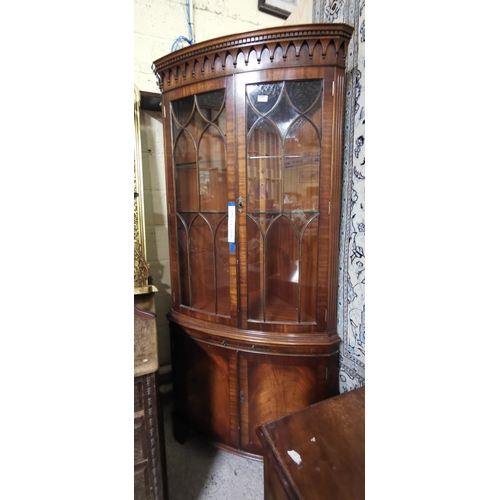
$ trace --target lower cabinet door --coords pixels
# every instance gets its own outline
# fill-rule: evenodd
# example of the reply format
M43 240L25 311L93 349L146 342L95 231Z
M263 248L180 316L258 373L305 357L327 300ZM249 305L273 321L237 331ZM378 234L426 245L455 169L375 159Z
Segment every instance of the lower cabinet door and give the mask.
M207 439L232 448L238 448L237 422L237 401L236 390L237 386L236 351L203 342L196 341L184 335L171 332L172 344L174 415L174 422L177 427L185 425Z
M173 393L174 407L173 413L174 437L181 442L192 432L236 453L263 456L263 448L255 430L259 426L337 394L336 389L338 385L334 382L338 377L338 355L274 354L251 352L228 345L232 340L221 340L219 346L208 334L206 342L190 336L190 331L171 323Z
M329 358L317 356L300 356L270 355L255 353L239 352L239 378L241 437L240 445L242 450L254 454L262 455L263 451L261 443L256 433L256 428L262 424L306 407L330 396L330 386L327 382L328 372L327 367Z

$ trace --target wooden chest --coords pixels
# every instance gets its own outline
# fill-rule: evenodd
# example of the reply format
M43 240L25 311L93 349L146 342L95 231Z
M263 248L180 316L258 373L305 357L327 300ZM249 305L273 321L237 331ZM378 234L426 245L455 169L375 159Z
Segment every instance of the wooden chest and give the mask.
M325 500L363 500L365 496L365 387L329 399L260 426L257 432L264 448L264 468L265 500ZM291 455L296 456L295 461Z

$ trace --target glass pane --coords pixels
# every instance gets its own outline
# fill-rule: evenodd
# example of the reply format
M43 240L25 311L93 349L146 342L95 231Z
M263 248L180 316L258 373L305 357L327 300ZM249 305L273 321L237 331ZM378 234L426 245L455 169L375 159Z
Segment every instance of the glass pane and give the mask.
M317 161L306 161L299 167L285 171L285 198L284 203L285 211L292 211L298 209L308 213L313 212L318 212L319 208L319 176L318 157Z
M312 160L299 165L295 164L295 168L290 168L285 170L284 187L284 200L283 205L285 214L298 210L307 213L318 211L319 201L319 175L318 162Z
M184 129L180 134L175 142L174 147L174 159L176 167L182 167L188 164L195 164L196 160L196 147L195 142L192 136Z
M281 204L281 166L282 162L281 158L267 158L265 159L256 159L248 161L247 184L248 193L247 198L247 212L255 212L259 213L268 212L279 212Z
M251 217L247 217L247 239L248 243L247 248L247 282L248 304L248 318L251 320L264 321L263 310L262 292L264 288L263 274L264 264L263 259L264 255L263 248L262 236L258 225Z
M206 121L201 117L200 112L196 109L194 113L193 117L189 123L186 128L190 133L198 145L201 136L204 130L208 125Z
M223 315L230 316L230 282L229 259L228 228L228 218L226 216L218 227L216 234L216 256L217 286L217 313Z
M287 81L285 85L286 92L289 98L291 103L300 113L304 114L311 108L319 103L322 92L322 80L309 80L305 81Z
M277 106L271 111L267 117L271 121L276 124L281 133L283 137L287 134L288 129L294 120L299 116L300 116L298 112L290 106L289 102L286 99L282 98L279 102Z
M223 218L227 216L227 214L221 214L210 213L206 214L203 214L203 218L206 219L213 233L217 231L219 225L222 221Z
M190 96L171 102L171 108L172 114L176 121L182 126L186 126L193 111L194 107L194 96Z
M251 131L248 138L247 153L250 158L266 156L281 156L282 152L282 139L278 130L275 125L268 120L264 119L259 121Z
M196 149L193 139L189 133L184 130L180 134L176 142L174 150L175 174L177 202L177 211L191 211L198 210L196 158Z
M299 243L298 236L290 220L282 216L277 219L269 228L265 241L265 321L298 322L299 280Z
M225 91L223 89L205 94L200 94L196 96L196 101L198 109L203 116L207 121L214 122L224 104Z
M289 216L290 219L293 223L298 233L301 234L303 230L307 225L309 221L314 215L309 214L299 209L294 209Z
M190 260L190 265L189 274L191 281L191 292L192 300L191 307L201 310L211 312L215 312L215 277L214 244L212 232L207 222L199 215L193 223L189 232L189 240L190 246L189 250Z
M180 286L180 301L182 305L190 306L189 272L188 271L188 255L187 232L186 224L181 216L178 216L177 230L178 236L178 256L179 264Z
M184 167L176 170L176 184L177 206L177 211L196 211L198 208L198 197L196 196L197 188L197 178L195 165L188 167Z
M226 112L225 107L220 114L214 122L214 124L218 126L224 136L225 137L227 129Z
M247 85L246 89L247 93L247 100L259 115L264 115L270 111L277 103L281 95L283 88L283 82L277 83L268 83Z
M312 122L319 132L319 134L321 134L321 130L322 108L321 100L318 100L315 104L305 115L308 119Z
M312 124L310 121L304 118L300 118L291 126L286 137L285 146L285 156L303 156L320 155L320 141L317 129Z
M307 225L302 235L301 243L302 247L302 254L300 280L300 293L301 301L300 322L316 322L316 316L317 292L318 270L318 250L319 222L318 215L313 215L314 219Z
M284 194L284 212L290 212L296 210L308 212L318 210L319 178L320 142L316 129L308 120L301 118L294 123L290 129L285 145Z
M214 211L222 211L227 212L227 168L225 160L226 156L225 149L225 143L218 128L214 126L210 126L204 133L200 142L199 157L199 171L201 211L205 212Z
M247 126L246 131L248 135L248 133L252 127L253 124L259 119L259 115L250 107L252 106L247 106L246 109L246 122Z
M176 182L177 204L177 211L196 211L198 208L196 192L197 191L196 172L195 165L191 167L184 167L176 171Z

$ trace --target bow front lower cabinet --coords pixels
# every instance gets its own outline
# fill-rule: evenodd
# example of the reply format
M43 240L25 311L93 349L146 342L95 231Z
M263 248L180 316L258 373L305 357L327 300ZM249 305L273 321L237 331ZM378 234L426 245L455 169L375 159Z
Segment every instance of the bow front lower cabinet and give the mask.
M162 94L166 167L168 223L171 265L172 309L169 316L172 345L174 420L179 441L188 428L226 450L257 459L264 455L256 430L257 426L338 394L337 278L341 193L345 63L352 27L341 24L314 24L272 28L210 40L181 49L152 63Z

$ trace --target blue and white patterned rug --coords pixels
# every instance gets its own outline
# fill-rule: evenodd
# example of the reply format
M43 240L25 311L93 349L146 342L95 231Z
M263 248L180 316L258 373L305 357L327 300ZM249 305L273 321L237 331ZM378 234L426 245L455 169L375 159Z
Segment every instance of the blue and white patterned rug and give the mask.
M313 0L313 22L345 23L355 27L349 47L346 72L346 103L343 172L343 182L341 236L339 265L338 316L338 333L342 340L340 350L340 393L346 392L365 385L365 250L365 119L365 83L365 0Z

